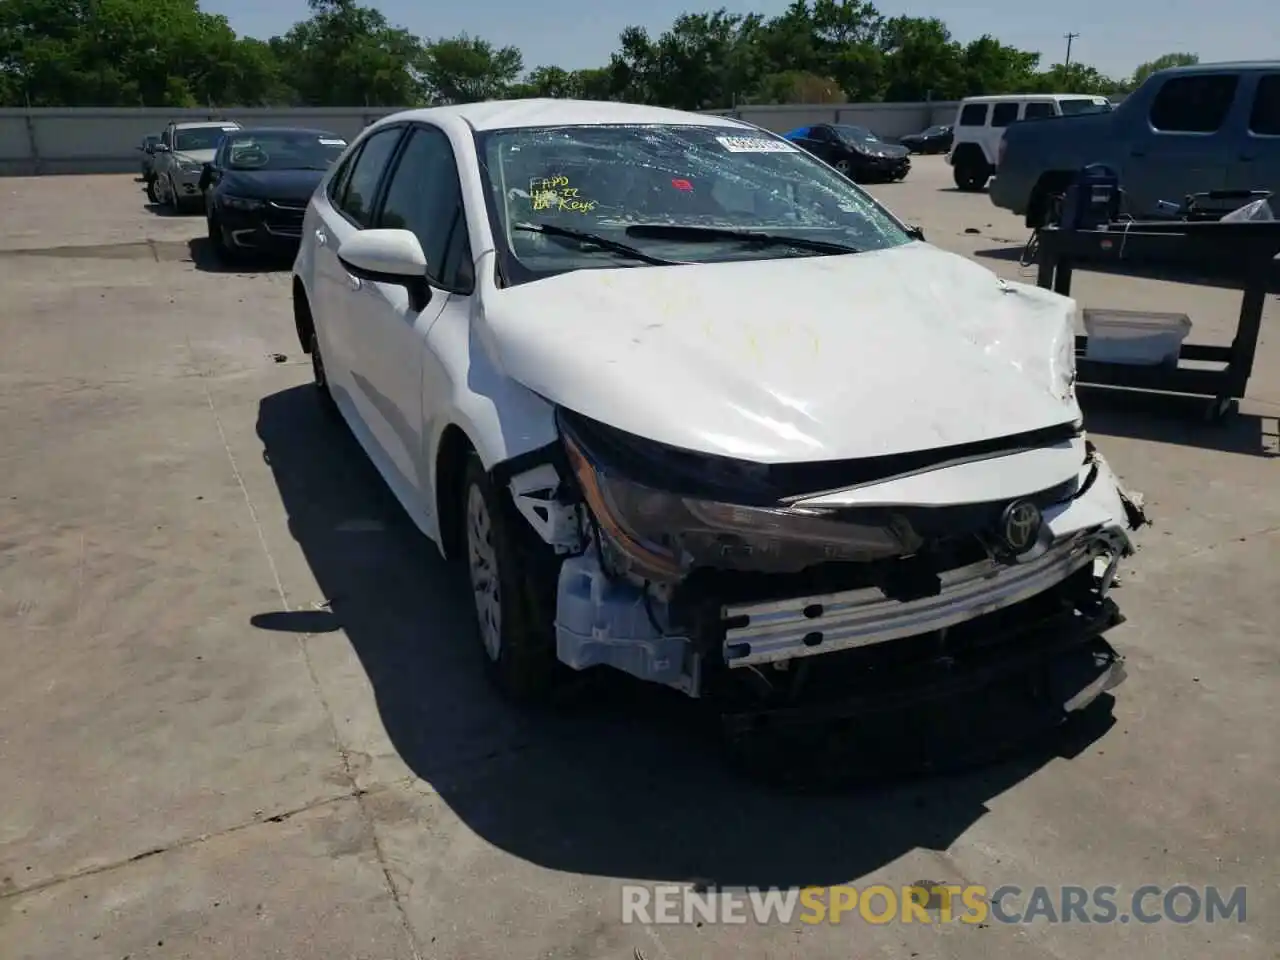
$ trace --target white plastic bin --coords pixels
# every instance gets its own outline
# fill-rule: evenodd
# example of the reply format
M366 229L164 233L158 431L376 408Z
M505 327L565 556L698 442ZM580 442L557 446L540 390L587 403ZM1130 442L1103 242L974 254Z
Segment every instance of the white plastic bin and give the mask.
M1192 329L1191 319L1184 314L1108 309L1087 309L1082 313L1086 337L1086 358L1094 361L1135 365L1176 365L1182 344Z

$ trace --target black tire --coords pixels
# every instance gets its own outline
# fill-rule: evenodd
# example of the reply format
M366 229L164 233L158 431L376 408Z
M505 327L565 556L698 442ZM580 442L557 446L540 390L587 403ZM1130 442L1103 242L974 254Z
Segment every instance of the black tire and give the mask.
M320 349L318 338L313 331L310 336L309 349L313 370L313 382L322 408L326 415L336 417L338 411L327 379L327 375Z
M956 164L953 168L953 176L956 186L961 190L967 192L979 192L985 187L991 175L988 167L971 160L965 160Z
M181 201L175 184L171 176L169 177L166 193L167 206L171 214L177 215L183 212Z
M852 180L853 179L853 169L849 160L842 158L834 161L833 166L838 172Z
M222 264L228 266L236 266L243 262L245 258L242 252L228 243L226 234L216 216L207 215L207 229L210 246L217 260Z
M159 204L159 196L156 189L156 179L153 174L146 178L146 192L148 200L151 204Z
M537 548L523 544L511 524L513 516L497 493L478 457L472 452L465 467L460 501L462 559L467 568L481 656L491 681L507 699L523 705L545 704L557 689L561 670L555 655L553 597L545 596L550 586L544 570L550 565L530 562L529 550Z

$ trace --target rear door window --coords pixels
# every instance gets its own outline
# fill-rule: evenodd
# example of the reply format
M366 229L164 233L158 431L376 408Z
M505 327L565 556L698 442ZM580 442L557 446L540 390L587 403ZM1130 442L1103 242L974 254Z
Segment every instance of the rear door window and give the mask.
M984 126L986 122L988 107L987 103L972 103L964 106L961 111L959 121L960 126Z
M1015 102L1000 102L995 105L992 111L991 122L991 127L1006 127L1018 119L1019 104Z
M1030 119L1050 117L1055 116L1054 104L1047 102L1030 102L1026 104L1024 115L1024 119Z
M1153 128L1161 132L1214 133L1221 128L1230 110L1240 78L1235 74L1193 74L1168 78L1157 93L1150 110L1150 123Z
M1280 74L1268 74L1260 77L1257 84L1248 128L1252 133L1267 136L1280 136Z

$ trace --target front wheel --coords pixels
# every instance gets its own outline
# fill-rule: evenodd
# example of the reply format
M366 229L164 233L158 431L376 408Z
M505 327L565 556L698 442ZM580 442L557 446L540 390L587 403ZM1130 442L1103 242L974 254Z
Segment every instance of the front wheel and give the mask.
M528 704L544 702L555 689L558 670L551 622L554 615L538 592L547 588L545 581L530 570L495 489L477 455L471 454L465 470L461 502L465 554L484 665L492 681L504 695L515 702Z
M312 331L309 342L309 351L313 368L313 382L323 410L329 416L336 414L337 408L327 378L327 374L321 352L318 337Z
M167 180L165 195L166 205L171 213L176 214L181 213L181 206L178 191L171 176Z

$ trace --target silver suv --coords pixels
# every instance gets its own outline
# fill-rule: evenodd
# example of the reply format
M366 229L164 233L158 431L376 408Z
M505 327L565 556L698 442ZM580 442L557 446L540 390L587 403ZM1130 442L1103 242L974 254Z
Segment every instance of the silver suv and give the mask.
M211 121L177 122L171 121L161 134L160 141L154 148L154 175L148 183L148 196L151 202L165 205L176 212L203 205L200 183L204 165L212 160L221 140L226 133L242 129L235 121Z

